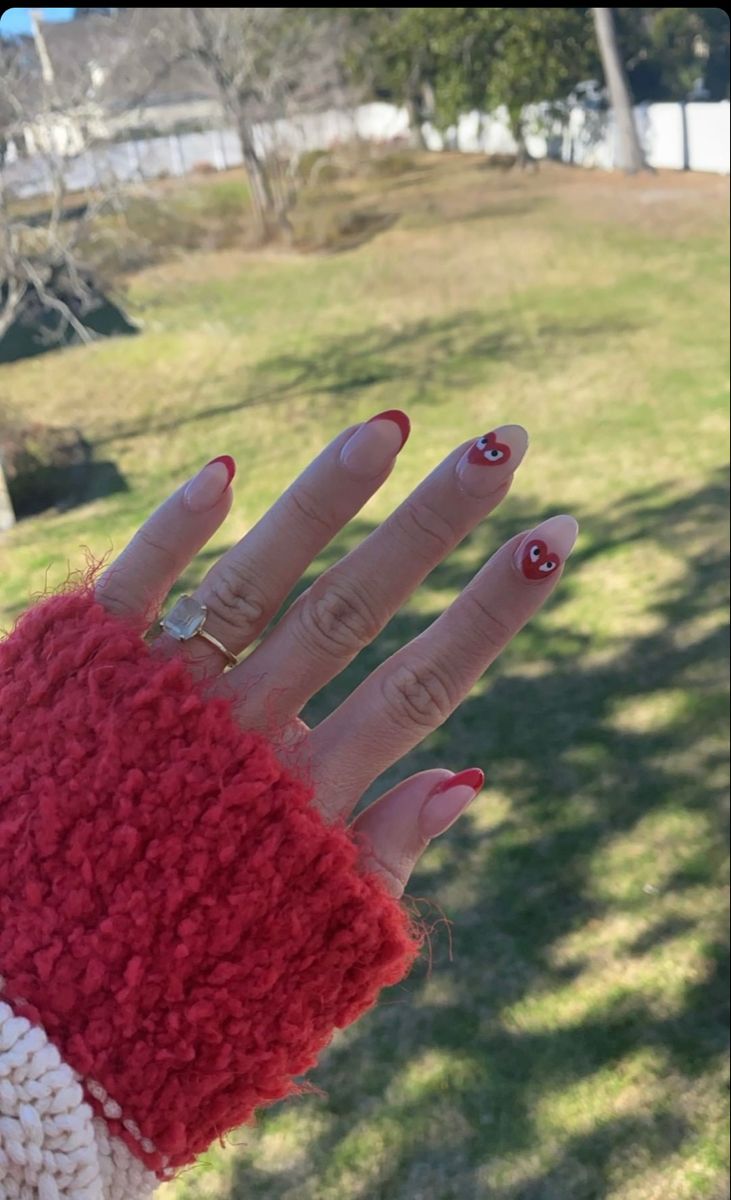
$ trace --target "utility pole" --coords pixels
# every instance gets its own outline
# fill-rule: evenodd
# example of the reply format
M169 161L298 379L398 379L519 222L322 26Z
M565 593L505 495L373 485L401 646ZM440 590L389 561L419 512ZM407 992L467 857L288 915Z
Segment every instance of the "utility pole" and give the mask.
M41 66L43 83L50 87L54 82L54 71L44 38L41 29L42 11L31 9L30 14L31 28L35 46Z

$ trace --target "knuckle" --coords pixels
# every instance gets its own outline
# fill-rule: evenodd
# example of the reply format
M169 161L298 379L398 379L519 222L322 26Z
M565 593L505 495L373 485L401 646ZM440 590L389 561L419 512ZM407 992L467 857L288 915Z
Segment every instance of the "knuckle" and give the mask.
M477 631L480 641L487 644L497 650L502 649L510 639L512 630L476 592L467 590L462 598L466 608L467 623Z
M94 597L111 615L122 618L126 618L136 613L134 604L130 595L123 595L119 592L114 590L110 584L102 578L98 582L94 589Z
M390 893L396 898L400 898L403 894L413 863L402 861L395 863L386 863L383 858L377 855L371 847L364 855L363 859L366 869L380 874L384 881Z
M155 561L157 572L169 575L176 572L179 565L178 557L171 547L159 541L144 526L136 533L133 543L135 550L141 549Z
M414 666L400 665L384 677L382 688L385 711L388 718L401 728L413 731L428 731L442 724L454 708L452 689L443 671L433 666L420 665Z
M435 554L443 555L453 546L455 539L455 532L451 524L444 516L424 500L410 497L392 514L392 527L400 538L406 542L410 549L424 547L426 557L431 561Z
M340 581L329 583L320 594L309 592L303 599L299 609L299 638L310 653L314 650L324 656L330 658L350 658L373 640L379 631L380 625L373 612L362 588Z
M254 637L268 620L270 606L264 591L246 569L233 561L227 562L223 559L207 582L204 600L210 615L227 627L234 628L241 636Z
M299 482L283 495L287 517L297 525L308 530L314 528L320 531L330 532L332 524L327 511L322 501L319 501Z

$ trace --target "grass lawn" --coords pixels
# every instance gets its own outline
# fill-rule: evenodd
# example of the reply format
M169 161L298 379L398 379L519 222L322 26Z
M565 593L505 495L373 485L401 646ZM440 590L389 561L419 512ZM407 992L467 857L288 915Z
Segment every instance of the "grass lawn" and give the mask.
M524 176L486 170L478 158L426 156L403 174L343 186L392 218L389 228L348 253L307 257L217 250L158 265L131 279L130 309L145 325L141 336L44 356L0 370L0 396L40 420L79 425L123 481L122 488L74 510L22 520L0 543L0 623L8 626L32 593L57 584L91 552L117 551L152 507L211 456L229 451L239 459L236 508L224 529L181 583L190 589L219 552L240 537L293 474L343 425L396 405L410 412L414 432L390 481L326 554L325 563L360 539L457 441L504 421L525 423L533 444L508 501L431 578L375 645L310 707L315 721L375 664L434 618L503 539L557 511L574 512L583 530L563 583L549 607L517 640L460 711L413 755L403 770L482 764L487 792L455 830L432 847L410 890L434 925L430 956L363 1021L336 1037L311 1080L326 1092L275 1106L163 1191L163 1200L716 1200L727 1196L726 923L725 814L726 748L727 181L667 174L630 181L552 167Z

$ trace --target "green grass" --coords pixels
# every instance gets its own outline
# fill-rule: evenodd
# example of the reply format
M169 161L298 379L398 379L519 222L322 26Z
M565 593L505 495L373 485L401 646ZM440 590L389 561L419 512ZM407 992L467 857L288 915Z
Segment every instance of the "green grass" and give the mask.
M275 1106L163 1192L171 1200L717 1200L726 1196L725 848L727 247L724 180L666 176L634 181L553 169L526 177L483 171L478 161L442 156L401 175L347 184L354 196L394 215L392 227L350 253L325 257L197 253L136 276L129 295L144 334L3 368L0 389L35 418L82 426L99 460L114 464L126 488L64 513L26 520L3 539L0 615L7 625L35 591L60 583L85 554L117 551L150 509L209 457L230 450L240 461L235 512L181 585L193 586L215 555L242 535L295 472L344 424L397 404L410 412L415 430L390 481L312 570L354 545L459 440L502 421L523 422L533 444L508 501L433 576L377 643L310 707L311 720L329 710L378 660L436 616L501 540L556 511L575 512L583 531L565 578L547 610L517 639L454 717L386 780L432 765L484 765L487 793L448 837L432 847L410 890L433 925L431 956L369 1016L335 1039L312 1078L326 1093Z

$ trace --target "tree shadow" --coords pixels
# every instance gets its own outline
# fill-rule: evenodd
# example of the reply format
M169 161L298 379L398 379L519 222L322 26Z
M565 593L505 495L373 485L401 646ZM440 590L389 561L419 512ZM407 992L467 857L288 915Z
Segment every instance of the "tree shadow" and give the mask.
M0 338L0 365L80 345L81 338L68 318L70 312L83 327L89 336L99 338L137 335L139 330L114 299L104 293L91 277L85 278L83 292L69 281L59 269L48 282L42 295L36 288L29 288L14 320ZM7 282L0 282L0 304L6 300L8 289ZM54 300L65 307L60 311L54 305Z
M550 603L550 623L540 615L491 669L488 695L473 694L441 729L409 757L409 772L436 765L480 762L494 790L511 795L515 815L498 822L488 838L466 819L426 858L408 891L428 907L451 888L453 965L444 929L431 935L431 968L425 960L363 1020L333 1041L310 1080L327 1094L291 1102L328 1118L305 1145L306 1158L285 1169L261 1165L254 1141L234 1162L230 1197L335 1196L338 1164L360 1162L353 1148L360 1133L389 1127L389 1148L362 1197L375 1199L593 1200L616 1194L618 1170L626 1177L674 1154L693 1130L676 1081L691 1087L701 1074L721 1063L727 1046L727 952L723 933L700 911L681 922L652 918L652 899L635 883L632 904L646 904L646 930L626 945L626 963L655 952L667 939L692 930L701 943L703 964L671 1005L658 1006L620 972L614 985L573 1017L531 1026L514 1015L522 1003L576 984L589 968L581 955L556 955L571 935L585 936L617 907L596 882L597 856L625 836L643 837L642 823L684 813L702 822L704 844L666 878L647 845L654 891L669 897L687 887L713 886L725 851L727 822L719 770L727 711L725 626L715 621L727 595L727 553L708 537L727 512L726 476L718 474L693 493L681 494L658 487L639 489L602 516L580 514L583 534L565 579ZM620 638L595 653L589 633L562 620L562 609L581 585L582 568L600 558L611 571L612 552L631 543L682 555L683 569L652 603L647 631ZM653 1054L674 1085L640 1111L610 1113L579 1134L566 1133L549 1167L531 1168L541 1137L539 1106L644 1053ZM311 723L329 711L391 651L419 633L474 569L476 543L489 536L494 545L549 514L516 500L508 517L498 513L429 577L435 610L401 612L382 637L308 707ZM688 697L649 724L616 717L644 701L676 696L681 689ZM405 1085L429 1054L462 1065L456 1075ZM318 571L370 531L369 523L357 520L317 563ZM487 1184L495 1160L525 1160L527 1174ZM395 770L382 778L365 802L400 776ZM434 974L448 991L435 1000L429 981ZM675 854L683 857L682 835L672 834Z
M539 365L560 345L562 354L590 353L593 347L624 336L635 327L625 313L607 314L600 320L550 319L527 330L515 313L506 309L487 312L466 310L444 319L423 319L406 322L397 327L377 325L362 331L321 339L311 350L284 350L253 364L245 380L236 375L236 396L224 404L196 406L196 395L188 397L175 413L156 421L115 422L94 442L98 446L115 441L170 432L186 424L214 421L221 416L257 406L285 405L295 400L322 398L339 404L364 395L372 387L396 383L406 394L404 402L439 403L444 384L466 386L484 378L488 364L508 361L517 366Z
M477 190L471 190L467 197L458 199L441 195L438 200L426 201L420 209L407 217L408 228L421 229L445 225L459 225L466 223L533 216L539 209L544 208L551 202L548 197L519 193L514 197L500 193L496 195L487 193L481 199ZM472 201L473 205L469 208L465 201Z
M8 489L16 519L20 521L53 509L60 513L130 489L127 481L113 461L88 460L70 465L45 465L18 478L8 479Z
M305 254L311 254L322 257L330 257L354 251L394 226L399 221L399 214L383 210L352 207L331 214L328 224L316 210L312 214L306 210L298 214L302 223L302 229L295 223L295 246Z

